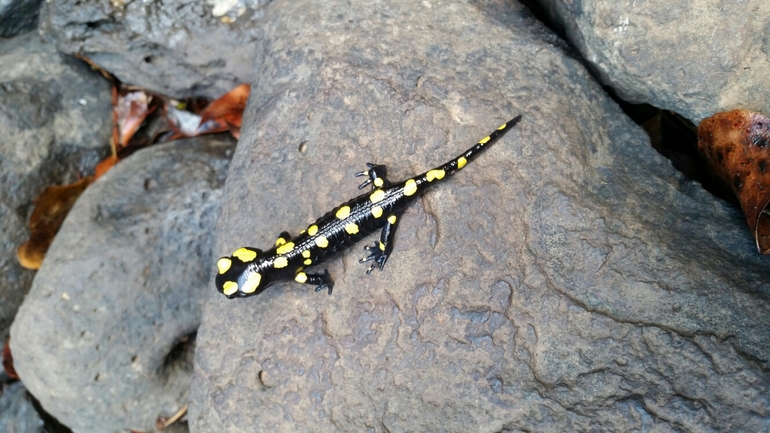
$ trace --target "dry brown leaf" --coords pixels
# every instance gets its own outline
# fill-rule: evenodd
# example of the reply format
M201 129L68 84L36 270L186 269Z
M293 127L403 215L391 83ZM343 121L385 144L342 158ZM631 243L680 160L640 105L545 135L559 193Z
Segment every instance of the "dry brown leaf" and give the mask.
M21 265L27 269L39 269L49 247L66 216L78 198L94 178L86 177L72 184L61 186L50 186L43 190L36 200L36 204L31 216L29 225L31 231L30 238L17 249L17 257Z
M2 352L2 362L4 370L7 376L12 379L16 380L20 379L14 368L13 363L13 357L10 348L10 337L8 337L4 345Z
M114 109L118 134L117 148L120 149L128 146L129 142L139 128L148 116L156 109L157 105L151 105L153 97L143 91L131 91L119 95L113 109Z
M217 132L230 131L234 137L238 138L242 121L243 114L250 92L250 84L241 84L220 98L212 102L201 114L201 120L197 130L197 135Z
M758 250L763 254L770 253L770 186L770 119L759 113L743 110L736 110L717 114L702 121L698 129L698 148L707 159L721 180L731 187L740 203L748 224L754 234Z

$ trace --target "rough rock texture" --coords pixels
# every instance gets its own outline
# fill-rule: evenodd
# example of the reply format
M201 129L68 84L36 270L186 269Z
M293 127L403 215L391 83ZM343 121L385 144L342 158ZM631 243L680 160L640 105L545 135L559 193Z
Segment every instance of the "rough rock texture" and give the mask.
M30 286L34 273L20 268L16 258L16 249L28 236L28 218L35 198L48 185L69 183L77 179L78 174L91 174L96 163L109 152L111 96L108 82L80 61L58 54L53 46L43 41L37 34L29 33L15 38L0 41L0 186L0 297L0 341L4 341L14 315Z
M609 0L538 0L554 21L563 28L567 37L578 49L586 60L598 73L604 83L610 86L626 101L651 104L659 108L673 110L696 123L717 112L741 108L770 113L770 91L767 82L770 71L770 3L764 0L725 1L721 0L693 0L672 2L667 0L623 1Z
M7 433L40 433L44 432L44 423L35 409L24 385L20 382L15 382L10 384L4 384L0 385L0 431Z
M0 0L0 37L6 38L18 35L35 29L37 25L37 20L39 12L41 0Z
M650 147L646 134L626 118L581 65L555 44L555 39L514 1L392 1L366 2L284 2L271 4L263 21L257 74L222 206L216 253L222 256L241 246L268 247L283 229L296 233L333 206L357 194L355 174L368 160L388 165L391 179L400 180L450 159L515 114L524 113L522 124L447 183L435 188L406 211L398 230L394 252L383 273L364 274L362 245L325 265L337 281L332 297L297 284L278 284L253 299L227 300L210 288L198 340L195 372L190 397L190 423L192 432L293 431L399 432L404 431L764 431L770 424L770 258L757 255L740 214L687 181Z
M157 416L170 416L185 404L192 373L193 342L180 343L198 328L202 295L208 292L209 263L220 196L234 143L228 136L210 136L152 147L135 153L93 184L81 197L58 234L11 329L15 367L22 380L46 410L77 433L98 432L153 431Z
M255 49L258 20L263 14L263 5L270 0L169 0L135 1L131 2L99 0L65 0L45 3L40 16L41 31L55 42L61 51L85 55L126 83L137 85L156 92L175 97L198 96L219 97L237 85L250 79Z

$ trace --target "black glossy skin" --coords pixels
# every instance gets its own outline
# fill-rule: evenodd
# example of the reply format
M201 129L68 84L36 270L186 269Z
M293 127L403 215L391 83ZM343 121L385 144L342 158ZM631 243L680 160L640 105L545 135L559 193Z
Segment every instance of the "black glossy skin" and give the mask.
M286 231L280 235L275 247L264 252L258 249L247 247L236 250L232 256L220 258L217 264L218 272L215 280L217 289L229 298L253 296L260 293L275 282L294 281L317 286L316 292L326 288L331 295L333 282L327 271L322 274L312 274L304 272L304 268L322 263L372 233L381 229L380 241L364 248L371 254L360 262L372 261L367 274L377 266L382 270L393 248L393 236L404 209L432 185L440 182L455 173L518 123L522 119L519 115L499 128L463 153L444 164L417 176L392 185L386 178L386 166L367 164L367 170L355 175L369 177L358 189L371 185L371 191L341 204L330 211L293 238Z

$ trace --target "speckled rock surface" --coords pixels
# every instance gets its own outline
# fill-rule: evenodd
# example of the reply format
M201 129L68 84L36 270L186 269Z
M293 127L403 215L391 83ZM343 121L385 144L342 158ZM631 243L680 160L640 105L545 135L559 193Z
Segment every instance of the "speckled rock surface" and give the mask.
M181 342L198 328L202 296L207 290L213 233L222 188L234 143L228 136L211 136L155 146L135 153L89 187L72 210L56 238L11 329L15 367L25 385L46 410L77 433L114 433L130 430L153 431L158 416L169 417L185 404L191 378L194 341Z
M362 244L325 265L337 281L331 298L299 284L277 284L253 299L227 300L210 287L200 332L189 406L192 432L291 431L393 432L398 431L763 431L770 428L770 258L758 256L741 215L683 178L649 146L647 135L627 118L576 60L516 2L408 1L361 3L296 1L271 4L263 21L257 75L223 201L215 255L226 255L241 246L268 247L283 229L296 233L332 207L358 194L354 175L368 160L388 165L391 179L400 180L452 158L516 113L524 113L524 121L464 171L415 202L404 214L386 270L364 275Z
M0 37L7 38L15 36L25 32L31 31L36 28L38 15L40 7L41 0L0 0Z
M264 5L270 0L166 0L136 1L132 2L95 0L68 0L44 3L40 17L40 29L46 36L54 41L61 51L85 55L126 83L135 85L173 97L202 96L219 97L240 83L249 81L257 42L256 33Z
M33 206L33 201L46 186L74 182L80 174L91 174L96 163L109 152L111 96L109 85L100 75L93 72L82 62L58 54L53 46L45 42L36 33L28 33L11 39L0 40L0 186L0 297L0 341L4 341L14 315L30 286L35 273L22 269L16 258L16 250L28 237L28 219Z
M770 76L770 3L763 0L728 1L716 0L693 0L672 2L664 0L630 1L598 0L538 0L564 30L568 38L596 70L604 83L610 86L626 101L651 104L659 108L673 110L697 123L717 112L741 108L770 113L770 92L766 77Z

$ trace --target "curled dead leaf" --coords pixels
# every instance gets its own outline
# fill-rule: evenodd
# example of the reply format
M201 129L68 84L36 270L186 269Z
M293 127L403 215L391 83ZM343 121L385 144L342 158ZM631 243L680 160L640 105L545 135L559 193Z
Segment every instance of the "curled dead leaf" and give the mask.
M698 128L698 146L700 151L707 159L721 180L727 184L737 196L749 226L754 234L758 251L764 255L770 253L770 185L770 119L759 113L743 110L736 110L717 114L702 121Z
M17 249L17 256L20 264L27 269L39 269L45 255L55 235L58 231L66 216L82 193L92 181L93 177L87 177L68 185L47 187L37 198L35 207L30 218L29 226L31 231L30 238Z
M250 84L241 84L220 98L214 101L200 113L201 118L196 135L207 133L230 131L235 138L239 138L239 134L244 110L250 93Z

